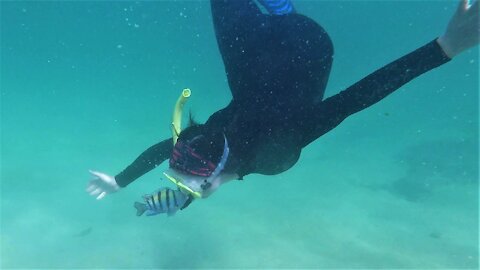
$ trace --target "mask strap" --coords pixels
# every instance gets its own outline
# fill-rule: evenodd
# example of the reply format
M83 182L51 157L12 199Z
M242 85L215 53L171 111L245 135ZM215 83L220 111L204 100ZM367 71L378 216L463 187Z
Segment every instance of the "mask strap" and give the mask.
M201 185L202 189L204 190L208 189L211 185L211 182L214 178L218 176L224 168L229 155L229 149L228 142L225 135L223 133L224 139L224 148L222 156L220 161L211 176L206 179L204 184Z

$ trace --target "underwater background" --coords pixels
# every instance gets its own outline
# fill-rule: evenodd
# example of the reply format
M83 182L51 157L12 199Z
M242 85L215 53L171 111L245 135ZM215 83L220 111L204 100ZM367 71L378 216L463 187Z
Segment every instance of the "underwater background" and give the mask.
M115 175L126 167L146 148L170 136L170 121L173 104L183 88L190 87L193 93L186 107L203 123L210 114L227 105L231 97L214 34L208 1L77 1L1 1L1 239L0 268L361 268L478 268L479 216L478 202L479 94L478 47L468 51L446 64L416 79L379 103L348 118L338 127L305 148L297 165L285 173L275 176L248 175L245 180L228 183L208 199L197 202L174 216L136 217L133 202L166 184L161 175L166 163L117 193L98 201L84 192L92 169ZM326 96L335 94L387 63L429 42L442 33L457 4L452 1L293 1L297 11L314 19L327 30L335 45L335 58Z

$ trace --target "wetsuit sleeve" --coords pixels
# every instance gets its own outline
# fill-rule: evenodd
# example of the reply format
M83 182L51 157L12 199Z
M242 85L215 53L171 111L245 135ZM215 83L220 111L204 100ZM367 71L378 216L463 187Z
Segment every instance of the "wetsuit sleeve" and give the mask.
M451 60L443 51L435 40L377 70L345 90L321 102L318 107L314 109L313 116L305 126L309 131L304 140L304 146L308 144L320 136L324 134L338 125L347 117L368 107L378 102L408 82L424 73L437 67Z
M131 164L120 173L114 177L116 181L119 186L124 187L162 163L164 161L169 158L173 149L172 138L170 138L152 146L146 150Z

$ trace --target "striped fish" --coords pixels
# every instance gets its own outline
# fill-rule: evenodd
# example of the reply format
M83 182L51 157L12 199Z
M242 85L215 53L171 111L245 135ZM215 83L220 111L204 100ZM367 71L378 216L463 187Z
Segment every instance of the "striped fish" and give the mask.
M137 210L137 216L141 216L145 211L147 216L150 216L165 213L170 216L174 214L179 209L183 206L188 199L188 195L184 194L179 190L173 190L169 188L163 188L154 193L143 196L144 202L145 203L135 202L134 206Z

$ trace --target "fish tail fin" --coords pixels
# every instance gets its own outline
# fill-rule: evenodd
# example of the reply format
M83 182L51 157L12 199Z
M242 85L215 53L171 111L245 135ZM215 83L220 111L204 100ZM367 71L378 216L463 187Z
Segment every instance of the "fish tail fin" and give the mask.
M134 204L134 208L135 207L137 211L136 215L139 216L140 216L147 210L147 206L144 204L139 202L135 202Z

